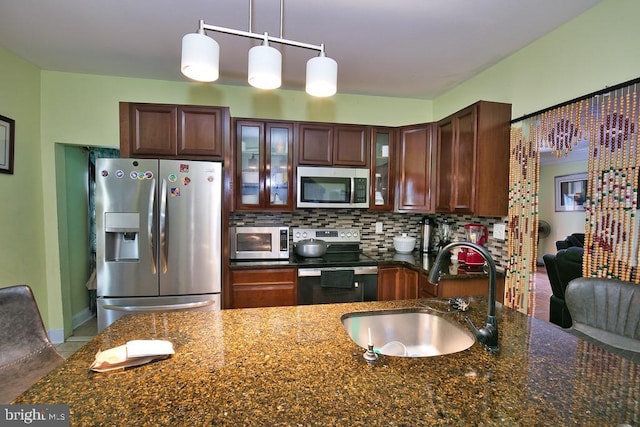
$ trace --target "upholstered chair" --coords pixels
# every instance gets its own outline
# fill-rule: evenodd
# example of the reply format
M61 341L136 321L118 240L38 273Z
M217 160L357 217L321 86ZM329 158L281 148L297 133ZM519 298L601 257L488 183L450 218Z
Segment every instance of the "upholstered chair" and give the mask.
M584 249L581 247L571 247L558 251L557 254L545 254L543 258L549 279L552 291L550 298L550 306L549 321L564 328L568 328L572 326L572 321L571 316L565 301L565 289L570 281L582 276L582 268Z
M640 354L640 285L629 282L610 279L596 278L578 278L570 282L565 292L566 303L573 319L573 330L585 335L598 342L620 349Z
M0 404L9 403L50 371L63 363L64 359L56 350L49 339L31 289L25 285L18 285L0 289Z

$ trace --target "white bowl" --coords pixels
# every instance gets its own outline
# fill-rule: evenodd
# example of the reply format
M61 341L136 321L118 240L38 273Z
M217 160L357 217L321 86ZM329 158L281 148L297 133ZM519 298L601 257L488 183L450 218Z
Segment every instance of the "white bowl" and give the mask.
M416 237L410 237L405 234L401 236L397 236L393 238L394 247L397 253L410 253L414 250L416 242Z

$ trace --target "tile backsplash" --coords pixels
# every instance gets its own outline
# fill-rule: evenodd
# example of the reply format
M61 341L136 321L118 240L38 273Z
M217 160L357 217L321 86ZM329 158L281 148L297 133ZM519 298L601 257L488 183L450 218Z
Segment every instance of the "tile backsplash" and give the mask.
M421 227L420 222L425 215L421 214L391 213L352 209L306 209L288 213L232 213L230 217L230 226L236 226L262 224L281 225L292 227L321 228L325 227L338 228L357 228L361 230L361 247L364 252L371 254L393 251L393 237L405 233L420 240ZM507 262L507 240L497 240L492 237L493 224L507 222L507 218L483 217L474 217L470 215L428 215L437 225L445 218L452 224L452 240L464 240L464 225L470 223L485 225L489 231L488 248L498 266L505 267ZM383 222L383 234L376 234L376 222ZM438 238L438 233L435 229L435 243Z

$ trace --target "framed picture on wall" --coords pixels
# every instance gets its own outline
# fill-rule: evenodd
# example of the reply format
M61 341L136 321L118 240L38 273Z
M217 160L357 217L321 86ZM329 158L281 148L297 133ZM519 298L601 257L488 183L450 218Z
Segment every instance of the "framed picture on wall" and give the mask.
M584 211L586 198L588 180L587 179L587 172L583 173L580 173L555 177L555 212L572 211Z
M14 156L15 124L14 120L0 115L0 173L13 174Z

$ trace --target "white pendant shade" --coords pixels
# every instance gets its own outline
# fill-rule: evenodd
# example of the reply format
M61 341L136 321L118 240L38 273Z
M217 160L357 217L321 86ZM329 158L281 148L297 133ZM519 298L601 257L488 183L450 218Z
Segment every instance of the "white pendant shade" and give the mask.
M248 81L251 86L262 89L275 89L281 86L281 79L282 55L278 50L269 46L265 44L251 48L249 52L248 61Z
M326 97L334 95L337 90L337 61L325 56L323 51L320 56L312 58L307 62L306 75L306 92L310 95L317 97Z
M194 80L204 82L211 82L217 80L219 76L219 46L217 42L204 34L192 33L184 36L182 40L182 50L181 71L187 77Z
M282 78L282 55L278 49L269 46L270 42L319 51L319 56L311 59L307 62L306 75L306 93L316 97L326 97L334 95L337 91L337 64L335 60L326 57L324 44L316 45L282 38L283 12L283 6L281 1L281 10L280 37L270 37L267 32L262 34L206 24L204 20L200 20L197 32L185 35L182 40L182 54L181 71L187 77L194 80L204 82L213 82L219 78L219 59L220 49L218 43L206 35L205 31L213 31L255 39L262 40L262 44L251 48L248 55L248 83L253 87L266 90L276 89L281 86ZM251 24L252 9L250 1L250 28Z

